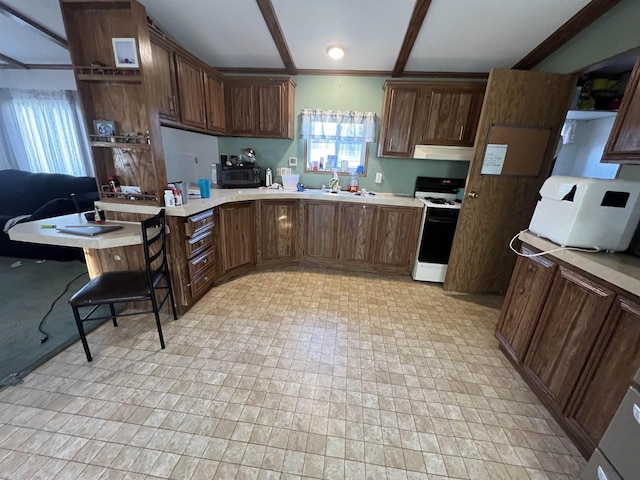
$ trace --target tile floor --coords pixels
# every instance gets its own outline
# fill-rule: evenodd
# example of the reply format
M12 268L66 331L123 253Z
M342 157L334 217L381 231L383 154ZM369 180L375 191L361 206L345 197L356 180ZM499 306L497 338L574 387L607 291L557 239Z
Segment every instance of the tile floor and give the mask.
M563 479L577 477L585 461L497 348L492 332L499 314L501 298L446 295L437 287L401 277L292 268L254 273L213 290L179 321L163 321L167 348L161 351L152 319L122 319L116 329L109 322L88 336L95 362L87 363L79 341L27 377L23 385L0 390L0 477L10 479L134 479L143 478L206 479L324 478L329 479Z

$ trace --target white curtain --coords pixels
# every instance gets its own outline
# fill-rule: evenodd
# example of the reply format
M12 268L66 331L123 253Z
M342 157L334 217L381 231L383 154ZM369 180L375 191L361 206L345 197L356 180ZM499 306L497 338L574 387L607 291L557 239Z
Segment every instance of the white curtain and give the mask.
M335 111L329 111L314 109L303 109L301 115L301 137L305 139L336 141L334 140L351 141L358 141L371 142L375 141L375 120L376 116L375 112L359 112L351 111L347 112Z
M64 173L77 176L93 176L93 169L86 134L79 107L77 92L67 90L51 91L8 89L0 89L0 169L14 169L50 173Z

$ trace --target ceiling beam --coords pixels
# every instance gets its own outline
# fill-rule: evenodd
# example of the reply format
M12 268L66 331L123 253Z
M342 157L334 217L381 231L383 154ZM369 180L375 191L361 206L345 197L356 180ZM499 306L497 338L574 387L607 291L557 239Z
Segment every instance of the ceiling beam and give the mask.
M69 48L67 41L62 37L45 27L41 24L14 9L0 0L0 14L4 15L22 25L27 27L56 44L68 50Z
M620 2L620 0L592 0L529 53L512 67L515 69L526 70L533 68L586 28Z
M25 66L17 66L12 64L4 63L0 63L0 69L22 69L26 68L32 70L70 70L73 68L72 65L66 64L22 64Z
M282 31L274 9L271 0L256 0L265 22L270 32L274 42L278 50L284 65L288 74L293 75L297 75L297 70Z
M392 74L393 77L401 77L405 67L414 45L423 23L424 19L431 4L431 0L416 0L416 3L400 50Z
M28 69L30 68L26 65L13 58L0 53L0 60L3 61L12 66L11 68Z

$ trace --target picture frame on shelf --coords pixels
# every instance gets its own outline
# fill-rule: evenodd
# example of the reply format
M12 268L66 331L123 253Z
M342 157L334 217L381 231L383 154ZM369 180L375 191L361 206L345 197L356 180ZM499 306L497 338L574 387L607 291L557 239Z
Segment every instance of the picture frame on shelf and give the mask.
M94 120L93 123L95 135L98 136L98 141L113 141L113 137L117 135L115 123L116 122L108 120Z
M138 58L135 38L112 38L112 41L115 63L116 68L140 68Z

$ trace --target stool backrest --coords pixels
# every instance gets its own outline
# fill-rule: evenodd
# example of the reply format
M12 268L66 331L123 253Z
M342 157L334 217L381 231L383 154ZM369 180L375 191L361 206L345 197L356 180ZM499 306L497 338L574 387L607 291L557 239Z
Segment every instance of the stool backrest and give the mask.
M165 210L162 208L158 214L141 222L144 256L145 254L145 265L150 287L153 288L154 280L161 274L168 274L166 247L166 225Z

